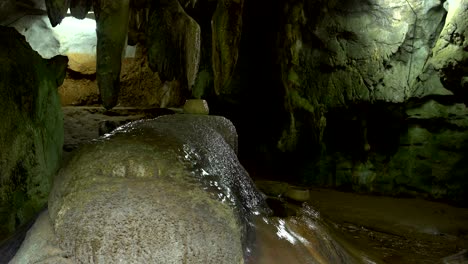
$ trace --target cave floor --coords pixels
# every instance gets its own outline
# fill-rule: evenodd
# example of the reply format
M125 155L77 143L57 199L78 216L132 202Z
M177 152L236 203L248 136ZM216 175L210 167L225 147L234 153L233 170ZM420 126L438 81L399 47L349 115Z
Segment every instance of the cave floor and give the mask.
M399 198L365 195L318 188L310 188L310 198L306 203L320 213L322 219L334 234L337 240L347 247L351 246L355 250L362 252L378 263L468 263L468 208L460 208L441 203L415 198ZM262 190L268 189L267 185L271 186L272 182L268 181L256 180L257 186ZM300 203L283 198L289 208L299 207ZM281 184L286 185L288 183L274 182L274 184Z
M307 203L320 213L323 220L327 222L332 231L343 244L348 244L372 257L379 263L468 263L468 253L463 253L468 247L468 208L458 208L440 203L411 198L396 198L364 195L348 193L325 189L311 188L310 193L310 199ZM151 118L167 113L168 110L154 109L116 108L110 111L106 111L101 107L63 107L65 136L64 153L64 160L82 143L87 142L99 136L99 129L103 121L109 121L114 124L121 124L131 121L144 118ZM290 208L299 207L299 203L288 201ZM257 184L260 190L266 181L258 180Z
M321 189L312 189L309 203L327 219L331 220L335 229L339 230L345 239L362 250L373 254L386 263L440 263L449 260L448 256L452 256L468 249L468 208L458 208L440 203L411 198L402 198L380 197L341 192Z

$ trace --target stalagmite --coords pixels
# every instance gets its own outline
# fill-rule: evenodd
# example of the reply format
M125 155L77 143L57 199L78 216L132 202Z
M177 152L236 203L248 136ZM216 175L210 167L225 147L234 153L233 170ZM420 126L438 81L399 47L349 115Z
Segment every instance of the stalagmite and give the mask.
M242 20L243 0L220 0L212 19L212 43L213 49L212 54L215 91L218 95L222 93L223 88L227 87L234 72L237 63L239 46L242 29Z
M97 66L96 70L99 89L102 102L104 107L108 109L114 107L117 103L118 95L120 88L120 81L121 61L125 51L127 36L129 16L129 0L113 1L115 0L97 0L93 3L97 26L96 30L97 38Z
M45 0L45 2L49 19L52 26L54 27L59 24L60 24L62 20L65 16L69 7L70 1L71 0Z
M70 5L70 11L72 16L79 19L84 19L90 10L92 5L92 0L71 0Z

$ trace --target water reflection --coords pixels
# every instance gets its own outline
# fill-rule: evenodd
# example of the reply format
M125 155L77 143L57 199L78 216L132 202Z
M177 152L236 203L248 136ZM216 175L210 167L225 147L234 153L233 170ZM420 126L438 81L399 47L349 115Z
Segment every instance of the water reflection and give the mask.
M335 233L334 235L320 217L320 214L310 206L304 204L297 216L283 218L273 217L256 217L255 221L256 231L256 242L252 251L254 252L246 261L247 264L272 264L293 263L301 264L352 263L376 263L368 258L366 255L353 249L350 245L343 245L339 243Z

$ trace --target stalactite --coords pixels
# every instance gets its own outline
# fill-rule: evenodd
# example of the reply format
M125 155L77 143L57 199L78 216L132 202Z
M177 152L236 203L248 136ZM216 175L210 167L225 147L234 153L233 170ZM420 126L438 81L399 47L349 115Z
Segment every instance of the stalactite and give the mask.
M70 11L72 16L79 19L84 19L90 10L92 5L92 0L71 0L70 5Z
M70 4L70 0L45 0L48 16L52 26L54 27L59 24L60 24L63 18L65 17Z
M116 1L110 0L95 0L94 5L94 9L97 25L96 31L97 37L97 66L96 70L99 89L102 102L104 107L108 109L114 107L117 103L118 95L120 88L120 81L121 61L124 54L127 42L127 37L129 14L129 0Z

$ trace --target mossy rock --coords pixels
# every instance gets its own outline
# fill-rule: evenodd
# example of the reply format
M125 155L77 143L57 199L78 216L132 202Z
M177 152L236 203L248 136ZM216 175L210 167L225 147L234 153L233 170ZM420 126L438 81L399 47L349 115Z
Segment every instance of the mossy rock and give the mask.
M17 228L31 220L46 204L52 178L58 168L61 158L63 139L63 120L57 88L63 82L67 61L66 57L59 56L48 60L42 59L38 53L33 51L22 35L12 28L0 27L0 87L0 115L2 119L0 126L0 209L0 238L11 233Z

